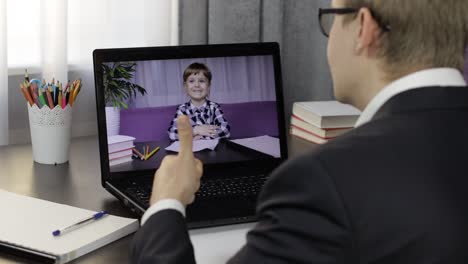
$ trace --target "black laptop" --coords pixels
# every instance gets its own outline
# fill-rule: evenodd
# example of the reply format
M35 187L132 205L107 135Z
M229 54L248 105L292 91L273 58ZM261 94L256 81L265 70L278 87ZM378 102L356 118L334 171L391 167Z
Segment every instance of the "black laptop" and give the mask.
M204 163L204 174L194 202L187 207L186 218L189 228L203 227L255 221L256 200L271 171L280 165L287 157L287 151L279 47L277 43L251 43L245 44L200 45L186 46L101 49L95 50L93 54L96 94L102 186L136 214L141 216L149 206L149 201L154 174L160 165L164 156L177 153L177 139L173 119L183 111L189 114L193 126L214 125L221 133L209 135L200 135L194 139L194 155ZM194 94L188 92L188 82L206 82L207 75L211 77L205 94L197 87ZM200 76L206 77L193 81L189 76Z

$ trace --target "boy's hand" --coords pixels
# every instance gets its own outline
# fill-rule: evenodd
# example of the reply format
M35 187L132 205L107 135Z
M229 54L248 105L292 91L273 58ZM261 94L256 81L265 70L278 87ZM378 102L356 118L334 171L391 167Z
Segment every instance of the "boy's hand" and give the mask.
M193 132L196 136L198 135L212 137L216 136L218 134L217 131L220 127L219 126L211 125L199 125L194 127Z
M159 169L156 171L153 185L153 189L150 201L150 205L151 205L162 199L175 199L179 201L185 206L193 202L195 197L195 193L198 189L200 185L200 180L203 170L202 162L194 157L192 149L192 128L187 116L180 116L177 121L180 146L180 150L178 155L169 155L164 158Z

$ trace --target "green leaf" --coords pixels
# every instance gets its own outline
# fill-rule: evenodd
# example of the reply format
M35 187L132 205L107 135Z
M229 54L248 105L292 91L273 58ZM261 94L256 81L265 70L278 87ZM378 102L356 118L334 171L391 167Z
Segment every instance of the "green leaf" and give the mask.
M103 82L105 97L106 104L111 105L114 107L119 108L123 107L128 109L128 106L125 101L134 98L139 94L143 96L147 93L145 89L139 85L131 82L132 79L136 70L137 63L133 62L116 62L118 63L106 64L102 64L103 74Z

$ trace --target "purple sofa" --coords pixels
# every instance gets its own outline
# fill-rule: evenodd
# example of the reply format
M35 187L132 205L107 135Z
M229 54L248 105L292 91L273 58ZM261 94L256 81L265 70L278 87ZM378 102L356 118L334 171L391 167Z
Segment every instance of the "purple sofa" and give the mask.
M224 115L231 128L231 139L254 137L264 135L268 135L276 137L279 135L277 122L276 105L276 101L265 101L263 102L252 102L229 104L221 104ZM170 106L132 109L122 110L120 116L120 134L132 136L136 138L136 142L156 141L168 139L168 135L167 130L176 112L177 104Z

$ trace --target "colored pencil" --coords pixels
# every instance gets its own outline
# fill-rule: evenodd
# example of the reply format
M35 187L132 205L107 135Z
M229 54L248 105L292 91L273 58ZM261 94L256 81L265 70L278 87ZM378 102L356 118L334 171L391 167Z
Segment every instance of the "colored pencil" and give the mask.
M157 147L146 156L145 159L146 160L150 159L160 148L159 146Z
M144 160L145 156L144 158L144 155L135 148L132 148L133 151L138 155L141 160Z
M48 102L50 109L53 109L54 108L54 104L51 93L50 92L47 88L46 90L46 94L47 96Z

